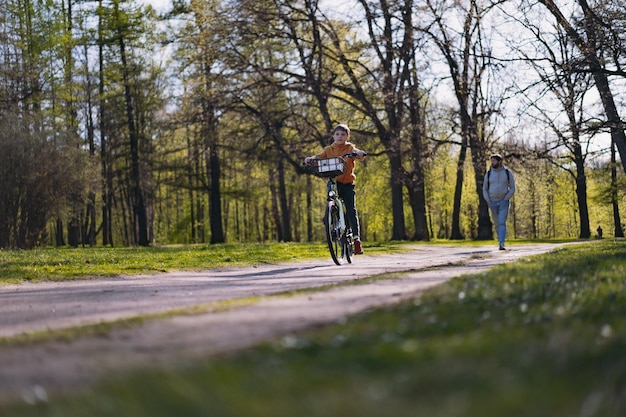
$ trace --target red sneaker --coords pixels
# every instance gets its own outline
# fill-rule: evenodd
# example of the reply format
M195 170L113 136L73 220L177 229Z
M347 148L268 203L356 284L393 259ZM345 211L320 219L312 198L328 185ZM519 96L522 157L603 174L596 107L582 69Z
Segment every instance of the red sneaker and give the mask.
M358 238L354 240L354 253L358 255L359 255L364 253L362 247L360 239L358 239Z

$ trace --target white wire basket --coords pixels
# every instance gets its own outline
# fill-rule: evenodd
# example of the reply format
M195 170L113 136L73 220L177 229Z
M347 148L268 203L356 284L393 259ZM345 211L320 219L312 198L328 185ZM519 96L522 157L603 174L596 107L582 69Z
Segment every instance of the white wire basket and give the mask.
M309 169L315 175L322 177L335 177L341 175L345 170L345 160L339 156L334 158L320 159L315 159Z

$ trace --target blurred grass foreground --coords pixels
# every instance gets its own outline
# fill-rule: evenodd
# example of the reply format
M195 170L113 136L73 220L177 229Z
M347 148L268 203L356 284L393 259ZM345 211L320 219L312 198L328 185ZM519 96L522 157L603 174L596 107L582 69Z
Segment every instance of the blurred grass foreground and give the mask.
M321 416L534 417L614 417L626 416L626 242L603 241L569 246L558 251L495 268L483 274L458 277L405 303L361 314L322 329L291 335L244 352L195 363L191 366L166 372L144 371L68 396L34 404L17 404L0 408L1 416L147 416L263 416L272 417Z

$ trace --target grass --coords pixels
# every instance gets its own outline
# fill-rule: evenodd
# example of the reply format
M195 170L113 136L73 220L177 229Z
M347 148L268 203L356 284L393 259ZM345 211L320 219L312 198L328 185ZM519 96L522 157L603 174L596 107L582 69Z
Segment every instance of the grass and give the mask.
M229 244L182 246L119 248L45 248L26 251L0 250L0 284L13 284L27 281L34 282L67 280L102 277L118 275L149 274L182 270L197 270L221 267L285 262L299 260L325 258L329 257L326 243L309 244L305 243L265 243L263 244ZM402 243L368 243L368 253L372 254L402 250Z
M115 379L81 393L31 405L18 404L0 409L2 417L81 416L239 416L327 416L530 417L618 417L626 414L626 242L605 241L567 247L557 252L494 268L487 273L456 278L410 301L351 317L344 322L309 332L290 335L242 353L200 361L173 371L146 371Z

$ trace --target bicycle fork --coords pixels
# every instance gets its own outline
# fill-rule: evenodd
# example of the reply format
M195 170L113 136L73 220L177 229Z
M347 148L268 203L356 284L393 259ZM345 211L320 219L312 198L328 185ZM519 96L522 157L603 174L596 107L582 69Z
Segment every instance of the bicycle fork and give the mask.
M346 228L345 224L345 219L343 207L343 203L337 198L332 197L329 192L329 202L328 200L329 213L333 213L332 212L333 207L337 207L337 209L339 216L339 220L337 226L334 231L336 238L340 238L343 234Z

